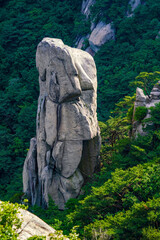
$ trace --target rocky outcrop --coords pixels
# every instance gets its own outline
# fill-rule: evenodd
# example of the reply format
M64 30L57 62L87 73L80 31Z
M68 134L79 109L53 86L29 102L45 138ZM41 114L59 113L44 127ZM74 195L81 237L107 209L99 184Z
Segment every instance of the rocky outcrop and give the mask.
M91 27L91 33L86 36L84 36L78 39L77 44L76 42L76 47L80 49L83 48L85 48L84 44L87 39L89 44L89 46L84 50L88 52L93 56L94 56L96 52L98 52L101 46L105 44L106 42L110 40L114 40L115 38L115 31L112 23L107 24L101 21L97 23L99 24L92 24Z
M137 121L134 120L134 118L135 112L137 107L145 107L146 105L146 103L148 99L148 97L144 95L144 94L143 90L137 87L136 92L136 100L134 104L133 119L132 130L132 134L133 136L137 136L138 134L143 135L145 135L145 132L143 130L143 126L141 122Z
M146 128L147 125L145 124L140 123L142 122L136 121L134 120L134 116L136 109L136 108L140 106L148 108L148 111L144 119L150 118L151 117L150 112L150 107L154 107L156 103L159 103L160 101L160 81L158 81L157 85L156 83L152 90L149 97L144 95L143 89L137 88L136 93L136 100L134 106L133 116L132 133L133 136L137 136L139 133L141 136L146 135L146 131L145 133L144 128ZM153 124L151 123L146 123L149 124Z
M53 235L56 239L56 231L42 220L38 217L31 213L25 210L21 209L19 211L18 217L22 220L22 224L21 227L17 232L19 236L18 239L22 240L26 240L31 237L36 235L37 236L45 236L46 238L46 240L49 240L50 239L50 235Z
M98 23L92 32L89 38L89 41L91 49L95 52L97 52L103 44L104 44L108 41L110 40L114 40L115 38L115 33L111 23L107 24L101 21L101 22Z
M83 0L81 10L82 14L84 14L88 19L88 17L90 14L90 7L94 5L96 1L97 0Z
M98 23L96 23L92 20L91 22L90 33L89 33L85 36L79 36L77 39L75 46L79 49L83 49L89 53L93 56L100 50L101 46L103 46L106 42L111 40L115 40L115 29L114 24L111 20L111 22L107 24L104 22L100 20ZM89 19L91 6L92 6L97 2L94 0L83 0L82 4L81 13L84 14L87 20ZM141 4L141 0L130 0L128 4L128 10L126 13L126 14L128 17L132 17L134 13L134 10ZM85 43L88 41L88 44Z
M36 59L36 63L39 74L40 95L38 102L36 138L31 138L30 147L27 157L24 164L23 177L24 190L33 205L36 204L47 207L49 194L61 210L64 206L68 199L77 197L80 193L82 186L89 176L92 176L99 164L100 137L96 112L97 106L96 102L97 98L97 81L95 64L93 58L87 53L81 50L65 46L62 41L58 39L44 38L37 48Z
M111 23L107 24L102 21L97 22L99 23L94 23L92 20L90 31L92 31L85 36L82 36L77 39L75 46L79 49L83 49L91 55L94 56L96 52L98 52L101 46L110 40L114 40L115 38L115 30L113 24L114 23ZM86 17L87 20L90 14L90 7L94 5L96 1L94 0L83 0L82 5L81 11ZM88 42L88 46L85 46L85 43Z

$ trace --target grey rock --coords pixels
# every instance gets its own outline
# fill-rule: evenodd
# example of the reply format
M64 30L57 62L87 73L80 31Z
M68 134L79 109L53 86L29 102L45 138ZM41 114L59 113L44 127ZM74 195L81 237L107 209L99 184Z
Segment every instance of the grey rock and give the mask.
M135 105L138 106L145 106L146 102L146 96L144 94L143 90L137 87L136 92L136 100Z
M157 82L159 83L155 85L151 92L151 98L154 100L159 100L160 98L160 82Z
M89 38L89 42L92 49L96 52L98 51L101 46L105 43L110 40L114 40L115 38L115 31L113 27L112 28L112 23L107 24L101 21L101 22L98 23L92 32Z
M57 137L57 118L54 117L57 116L58 104L50 100L51 99L46 99L45 112L46 110L45 117L45 129L46 137L46 141L48 145L53 146L54 143Z
M84 37L79 38L75 45L77 45L75 46L79 49L83 49L82 48L84 44L84 42L86 38L86 36L82 36Z
M99 160L100 142L99 133L96 109L97 109L97 81L95 64L93 59L88 53L81 50L64 45L62 41L58 39L44 38L37 47L36 60L36 64L39 74L40 95L38 100L36 140L37 144L33 147L31 143L30 149L25 162L23 174L24 190L33 205L36 203L44 207L48 207L48 196L50 195L60 209L64 209L65 204L68 199L77 197L80 193L82 185L87 178L82 172L84 172L91 177L99 165ZM30 160L30 154L36 167L31 166L27 168L27 164ZM35 192L33 195L31 187L33 177L35 177Z
M82 152L82 141L65 141L64 144L63 157L62 155L61 162L61 175L66 178L68 178L72 176L74 174L78 167L81 160ZM58 167L57 169L59 169Z
M56 230L51 227L38 217L31 213L23 209L19 209L18 217L21 219L22 223L21 228L17 230L18 235L18 239L22 240L26 240L31 237L35 235L40 236L45 236L46 238L46 240L49 240L51 236L51 235L56 239L58 239L58 237L56 233ZM69 238L65 238L64 236L60 236L67 240Z
M38 179L37 172L37 164L36 160L37 156L37 145L36 138L32 138L30 141L30 147L26 158L24 163L23 174L23 190L29 197L32 203L35 204L36 199L37 197L37 183Z
M90 14L90 7L94 5L96 1L97 0L83 0L82 5L81 12L85 15L86 15L87 18Z
M142 106L143 106L149 109L148 110L147 114L144 119L147 119L151 117L150 112L150 107L154 107L155 105L156 104L160 102L160 80L153 88L150 95L150 99L149 97L144 95L143 90L139 88L137 88L136 93L136 100L134 104L133 118L132 129L132 135L136 137L137 137L139 133L142 136L146 135L147 133L145 130L145 129L147 126L148 125L152 125L152 123L151 122L143 124L140 122L134 120L134 115L137 107Z

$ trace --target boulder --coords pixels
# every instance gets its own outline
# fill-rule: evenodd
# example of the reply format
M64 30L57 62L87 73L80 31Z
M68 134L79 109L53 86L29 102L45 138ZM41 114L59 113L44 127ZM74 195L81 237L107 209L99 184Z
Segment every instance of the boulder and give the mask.
M36 138L31 140L30 147L24 166L23 173L23 177L24 191L33 205L37 204L47 208L48 202L48 194L53 199L60 209L64 209L65 204L68 199L77 197L81 190L82 185L86 182L87 178L84 173L91 177L99 165L100 137L96 112L97 106L97 82L96 69L94 61L90 54L81 50L64 45L62 41L58 39L44 38L37 47L36 60L36 64L39 74L40 95L38 101Z
M17 232L19 235L18 239L22 240L26 240L31 237L36 235L37 236L45 236L46 238L46 240L49 240L51 235L58 239L55 229L54 229L51 227L38 217L31 213L23 209L19 209L20 213L19 212L18 217L22 220L22 224L20 230L19 228ZM68 239L63 236L63 239Z
M151 117L150 112L150 107L154 107L156 103L159 103L160 101L160 81L158 81L158 82L153 88L150 94L150 97L146 96L145 95L142 89L138 88L136 90L136 100L134 104L133 118L132 129L132 135L136 137L139 133L142 137L143 136L147 134L147 132L143 130L146 128L148 124L152 125L152 123L142 124L142 122L136 121L134 119L134 115L137 107L142 106L148 108L148 111L144 119L150 118Z

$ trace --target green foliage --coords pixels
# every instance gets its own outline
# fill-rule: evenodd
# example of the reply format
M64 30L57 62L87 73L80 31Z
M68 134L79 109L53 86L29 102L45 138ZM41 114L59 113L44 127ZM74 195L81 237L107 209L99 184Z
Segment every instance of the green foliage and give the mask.
M99 120L104 121L100 123L102 139L101 159L103 167L100 173L95 175L92 180L84 187L85 193L77 199L70 199L66 205L66 211L60 212L52 201L49 208L45 210L36 206L30 210L56 229L58 238L63 240L62 230L71 240L79 238L74 226L78 226L78 232L82 238L91 239L109 239L146 240L159 239L160 221L159 217L160 201L159 197L160 187L159 170L160 162L160 103L151 109L151 118L146 120L153 123L147 125L148 136L139 136L135 139L129 138L133 113L133 103L135 99L135 85L143 88L145 93L149 95L153 84L159 80L160 58L160 39L156 38L160 27L160 5L159 0L147 0L136 9L132 17L127 17L126 11L129 11L128 0L96 0L95 4L91 9L91 20L111 22L116 34L116 41L109 41L101 47L100 51L95 55L95 59L98 72L98 112ZM1 8L0 13L1 24L0 49L1 58L0 71L0 122L0 142L1 146L0 153L0 193L3 199L10 199L14 202L20 201L22 185L21 173L23 164L29 145L29 139L35 135L35 124L38 93L38 76L35 66L35 50L37 45L43 37L50 37L61 38L65 44L73 45L77 38L90 32L90 22L80 12L82 0L70 0L56 1L42 0L22 0L0 1ZM18 238L11 226L14 222L18 228L19 221L14 218L12 214L15 210L9 207L5 207L7 212L2 211L6 220L0 228L0 233L5 240ZM142 109L137 115L140 122L146 110ZM88 40L84 42L85 48L88 44ZM32 239L44 239L36 236Z
M60 228L62 223L63 222L58 219L63 217L63 212L61 212L59 211L57 206L55 204L51 198L49 198L49 207L46 209L44 209L36 205L29 208L30 211L34 214L35 214L44 220L45 222L53 227L55 228L53 229L60 230Z
M50 240L65 240L66 238L72 240L80 240L79 236L80 235L76 233L76 228L78 227L74 226L71 230L71 231L68 236L62 234L64 233L61 231L56 231L55 234L50 234L51 238L50 236Z
M155 239L159 239L160 233L159 227L160 215L160 198L155 199L154 197L152 200L149 200L145 202L138 203L134 203L132 207L128 210L123 212L120 212L112 216L108 214L105 219L101 221L97 221L93 224L90 225L85 228L85 234L87 237L87 239L95 239L97 238L93 238L93 230L97 232L100 228L101 230L101 236L103 233L107 233L110 238L109 239L113 238L118 240L123 239L131 240L136 239L148 239L150 240Z
M135 120L141 122L145 117L148 111L148 109L146 107L142 106L138 106L137 108L136 106L134 117Z
M18 239L18 235L16 231L16 230L20 228L21 224L21 220L18 218L17 213L19 213L19 207L24 208L24 206L16 204L14 204L7 202L0 202L0 239L7 240L14 240Z
M128 109L127 116L127 118L131 123L133 118L133 113L134 107L133 105L132 107Z
M158 9L160 5L159 1L154 2L147 0L145 4L140 5L135 11L133 17L126 17L126 15L117 14L119 3L124 10L126 2L121 3L121 1L103 1L97 1L94 10L96 13L101 12L99 19L104 17L107 22L112 22L116 33L116 41L110 41L103 45L100 50L95 56L95 59L98 72L98 80L99 84L98 93L98 115L100 121L104 121L109 117L110 113L114 108L114 104L120 99L129 94L132 95L135 90L135 85L130 85L130 83L135 81L135 77L141 73L139 72L155 72L160 70L159 60L160 60L158 55L160 47L160 39L156 38L159 30L159 22L160 18L157 13L155 7ZM115 18L109 17L108 19L108 8L115 2L118 8L115 11ZM159 78L158 73L157 76Z
M92 187L92 193L83 200L79 202L75 211L67 216L68 222L72 221L77 224L78 222L81 226L86 226L90 222L94 222L95 219L103 219L107 213L113 214L117 213L117 212L129 209L134 203L138 203L142 201L147 201L148 198L155 195L159 190L159 185L160 177L156 174L159 170L160 166L155 164L145 164L143 165L139 165L135 167L125 170L117 169L112 173L112 177L107 181L100 187Z
M159 116L160 112L160 103L158 103L154 106L156 107L152 107L150 108L151 112L151 118L148 120L150 121L154 124L154 128L157 129L160 127L160 114Z
M125 13L127 9L128 4L128 0L96 0L96 2L91 9L91 13L92 13L91 17L92 19L99 18L101 17L104 21L109 22L113 21L113 20L117 21L124 17Z
M143 237L140 239L145 240L159 240L160 238L160 233L159 229L158 229L155 227L147 227L149 228L144 228L142 234Z
M46 215L40 214L43 219L58 229L62 229L68 236L74 225L78 226L77 231L80 235L80 239L117 239L140 240L145 238L150 240L159 237L160 209L160 177L159 173L160 169L160 135L158 126L160 126L159 115L160 103L151 109L151 118L153 118L152 130L145 136L139 136L135 139L128 137L128 131L131 121L127 119L129 110L133 104L133 98L127 97L117 104L117 110L113 111L114 116L104 123L100 122L102 141L102 145L101 156L103 164L103 168L99 174L95 175L91 182L84 187L85 194L78 199L72 199L67 202L65 212L58 212L54 206L51 207ZM51 217L51 212L53 213Z
M2 7L0 10L0 27L1 31L0 40L0 47L1 59L0 70L1 72L0 79L0 143L1 147L0 152L0 194L2 200L8 200L14 195L22 191L22 178L21 174L24 161L29 145L30 138L34 137L36 129L36 117L38 93L39 92L38 83L38 73L35 66L35 53L37 45L44 37L49 37L60 38L68 45L74 45L74 41L78 34L82 35L88 32L90 23L84 20L84 16L80 15L81 4L81 0L72 0L54 1L42 0L38 1L22 0L11 0L0 3Z
M46 240L46 237L40 236L35 236L37 235L33 236L27 239L28 240Z
M133 85L134 85L143 89L146 95L150 98L150 93L153 87L160 79L160 72L156 71L157 72L150 73L146 72L142 72L137 76L135 81L130 84Z

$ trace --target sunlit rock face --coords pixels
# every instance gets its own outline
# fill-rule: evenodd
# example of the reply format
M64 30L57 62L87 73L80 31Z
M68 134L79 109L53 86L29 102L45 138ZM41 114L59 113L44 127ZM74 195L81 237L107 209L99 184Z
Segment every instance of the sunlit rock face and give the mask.
M39 74L40 93L38 102L36 138L31 139L30 146L27 157L24 164L23 177L24 191L28 196L32 204L37 204L46 207L48 204L48 197L51 196L60 209L64 209L64 206L68 199L75 198L80 194L81 188L88 177L92 176L95 171L99 166L100 135L98 126L96 108L97 110L97 81L95 64L93 59L88 53L78 49L68 47L59 39L44 38L37 47L36 60L36 64Z
M56 231L50 226L40 219L40 218L33 214L23 209L19 209L19 212L18 217L22 220L22 224L20 228L20 229L17 230L18 235L18 239L23 240L27 240L27 239L36 235L37 236L41 236L47 237L44 239L48 240L52 238L49 236L53 235L55 238L55 239L57 238ZM63 238L64 240L68 240L67 238ZM43 238L38 238L41 239Z
M138 88L136 90L136 100L134 104L133 118L132 131L132 135L136 137L136 136L140 135L143 136L147 134L147 133L145 130L145 129L147 126L148 125L152 125L152 123L151 122L143 124L141 122L137 121L134 120L134 115L137 107L146 107L148 110L146 115L144 119L147 119L151 117L150 111L150 107L154 107L156 104L160 102L160 81L158 81L154 86L150 94L150 96L146 96L143 91L142 89Z
M103 12L102 9L99 13L99 18L98 16L99 21L97 23L96 18L92 20L91 12L92 6L93 8L97 0L82 0L81 12L85 17L88 21L89 20L91 16L91 22L90 32L88 32L88 34L81 36L81 35L77 37L75 45L78 49L83 49L87 52L93 56L98 52L105 43L111 40L115 41L116 37L116 29L114 25L114 21L110 20L112 21L105 23L100 16L103 16ZM123 17L132 17L134 14L135 9L140 5L141 5L143 1L139 0L129 0L127 10ZM156 38L160 38L158 34ZM124 6L125 8L125 3Z

